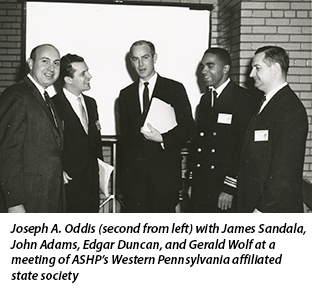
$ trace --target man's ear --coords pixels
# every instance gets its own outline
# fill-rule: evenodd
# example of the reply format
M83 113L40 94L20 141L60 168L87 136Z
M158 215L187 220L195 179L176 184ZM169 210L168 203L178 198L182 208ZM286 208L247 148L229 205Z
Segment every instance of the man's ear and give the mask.
M33 65L34 63L33 59L29 58L28 57L27 64L29 68L29 70L32 70L33 69Z
M71 84L72 82L72 78L68 76L65 76L64 78L64 82L68 84Z
M276 62L272 64L273 70L275 74L278 74L282 72L281 67L282 66L278 63Z
M159 56L155 53L153 57L153 60L155 64L156 62L158 57Z
M225 65L223 68L223 73L227 74L227 72L228 74L230 70L230 66L229 65Z

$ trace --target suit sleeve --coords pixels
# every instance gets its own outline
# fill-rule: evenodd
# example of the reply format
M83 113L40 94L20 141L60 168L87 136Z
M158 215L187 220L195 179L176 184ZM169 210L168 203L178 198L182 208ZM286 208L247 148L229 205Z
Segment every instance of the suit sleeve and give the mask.
M277 116L274 130L269 132L269 137L273 138L271 163L264 190L264 199L266 203L257 205L257 209L263 212L273 212L276 205L280 204L289 197L291 193L292 181L296 181L302 173L302 167L304 158L306 137L307 137L308 126L307 117L304 108L300 106L296 106L285 103L284 107Z
M172 95L173 98L172 103L175 112L176 120L178 125L174 128L166 133L162 134L165 149L169 149L175 147L180 146L187 142L193 135L195 131L195 123L192 114L191 108L187 94L185 89L182 84L177 84L177 87Z
M128 131L127 126L128 128L127 121L127 117L126 108L124 103L123 94L124 93L120 92L118 100L118 119L120 130L121 143L125 142L125 136L127 136Z
M237 182L238 176L240 155L243 141L246 130L250 120L256 111L257 107L257 101L253 98L245 91L244 91L239 94L240 100L240 104L238 108L236 127L235 147L231 163L228 171L225 178L224 183L223 191L231 195L236 196L237 192Z
M3 93L0 99L0 149L1 153L0 162L0 179L3 197L6 208L15 206L26 203L24 186L23 153L24 139L27 128L27 120L25 102L20 94L8 91Z

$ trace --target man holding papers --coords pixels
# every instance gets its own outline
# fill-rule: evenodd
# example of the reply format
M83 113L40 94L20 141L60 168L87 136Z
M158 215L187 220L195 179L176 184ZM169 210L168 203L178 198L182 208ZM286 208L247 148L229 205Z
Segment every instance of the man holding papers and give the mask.
M154 45L147 41L137 41L130 47L130 57L132 65L139 76L139 80L122 90L119 97L121 138L123 155L122 164L122 186L127 199L127 212L175 212L175 207L178 202L181 185L181 146L187 142L192 136L194 131L194 122L189 101L184 87L181 83L162 77L156 73L154 66L157 59Z
M94 99L81 93L90 89L90 80L92 77L86 64L83 58L77 55L67 54L61 58L61 69L60 78L64 87L53 99L62 120L64 135L63 165L66 197L66 212L76 213L81 212L98 212L99 208L99 170L97 157L102 159L100 128L96 103Z
M191 212L235 212L236 206L237 179L240 153L244 134L249 121L256 108L256 101L252 97L248 95L246 90L235 84L230 78L231 59L229 53L225 50L221 48L210 48L204 54L201 62L203 78L207 87L207 91L202 97L197 112L197 127L196 134L193 141L192 156L192 194L191 199L192 203Z

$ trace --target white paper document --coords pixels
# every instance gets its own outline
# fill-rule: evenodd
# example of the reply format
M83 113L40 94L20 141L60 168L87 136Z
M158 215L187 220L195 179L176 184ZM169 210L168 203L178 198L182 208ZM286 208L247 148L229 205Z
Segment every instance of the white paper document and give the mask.
M167 132L173 128L177 125L174 108L169 104L157 98L152 98L151 104L145 121L143 126L143 130L148 131L149 131L149 129L147 125L148 123L154 127L156 129L162 134Z
M99 170L99 176L100 190L107 198L109 195L108 189L109 179L111 174L114 169L115 168L111 165L106 163L99 159L98 158Z

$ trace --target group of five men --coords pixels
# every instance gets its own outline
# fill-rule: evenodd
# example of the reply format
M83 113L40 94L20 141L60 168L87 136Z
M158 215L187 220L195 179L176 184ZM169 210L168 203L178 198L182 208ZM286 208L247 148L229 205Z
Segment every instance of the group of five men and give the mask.
M175 212L181 186L181 147L191 138L190 163L188 173L192 187L191 198L188 208L189 212L302 212L303 207L301 185L306 140L308 128L306 111L301 102L285 81L290 61L283 48L270 46L258 49L253 59L250 76L254 79L256 87L266 95L259 103L253 93L235 84L230 78L231 60L228 52L220 48L210 48L205 52L201 61L202 73L207 89L198 106L195 123L186 91L182 83L160 76L155 69L157 56L154 45L150 42L142 40L134 43L130 49L130 61L140 79L121 91L119 97L119 111L117 119L120 124L122 157L121 162L123 192L127 199L127 212ZM1 212L98 212L99 190L98 159L102 159L100 124L95 100L83 94L90 86L91 75L84 59L76 55L68 54L61 58L59 52L54 46L46 44L34 48L28 61L29 73L22 81L7 88L0 97L0 200ZM175 125L164 133L147 122L148 129L142 129L153 102L159 101L174 111ZM64 88L51 99L45 89L55 83L59 76Z

